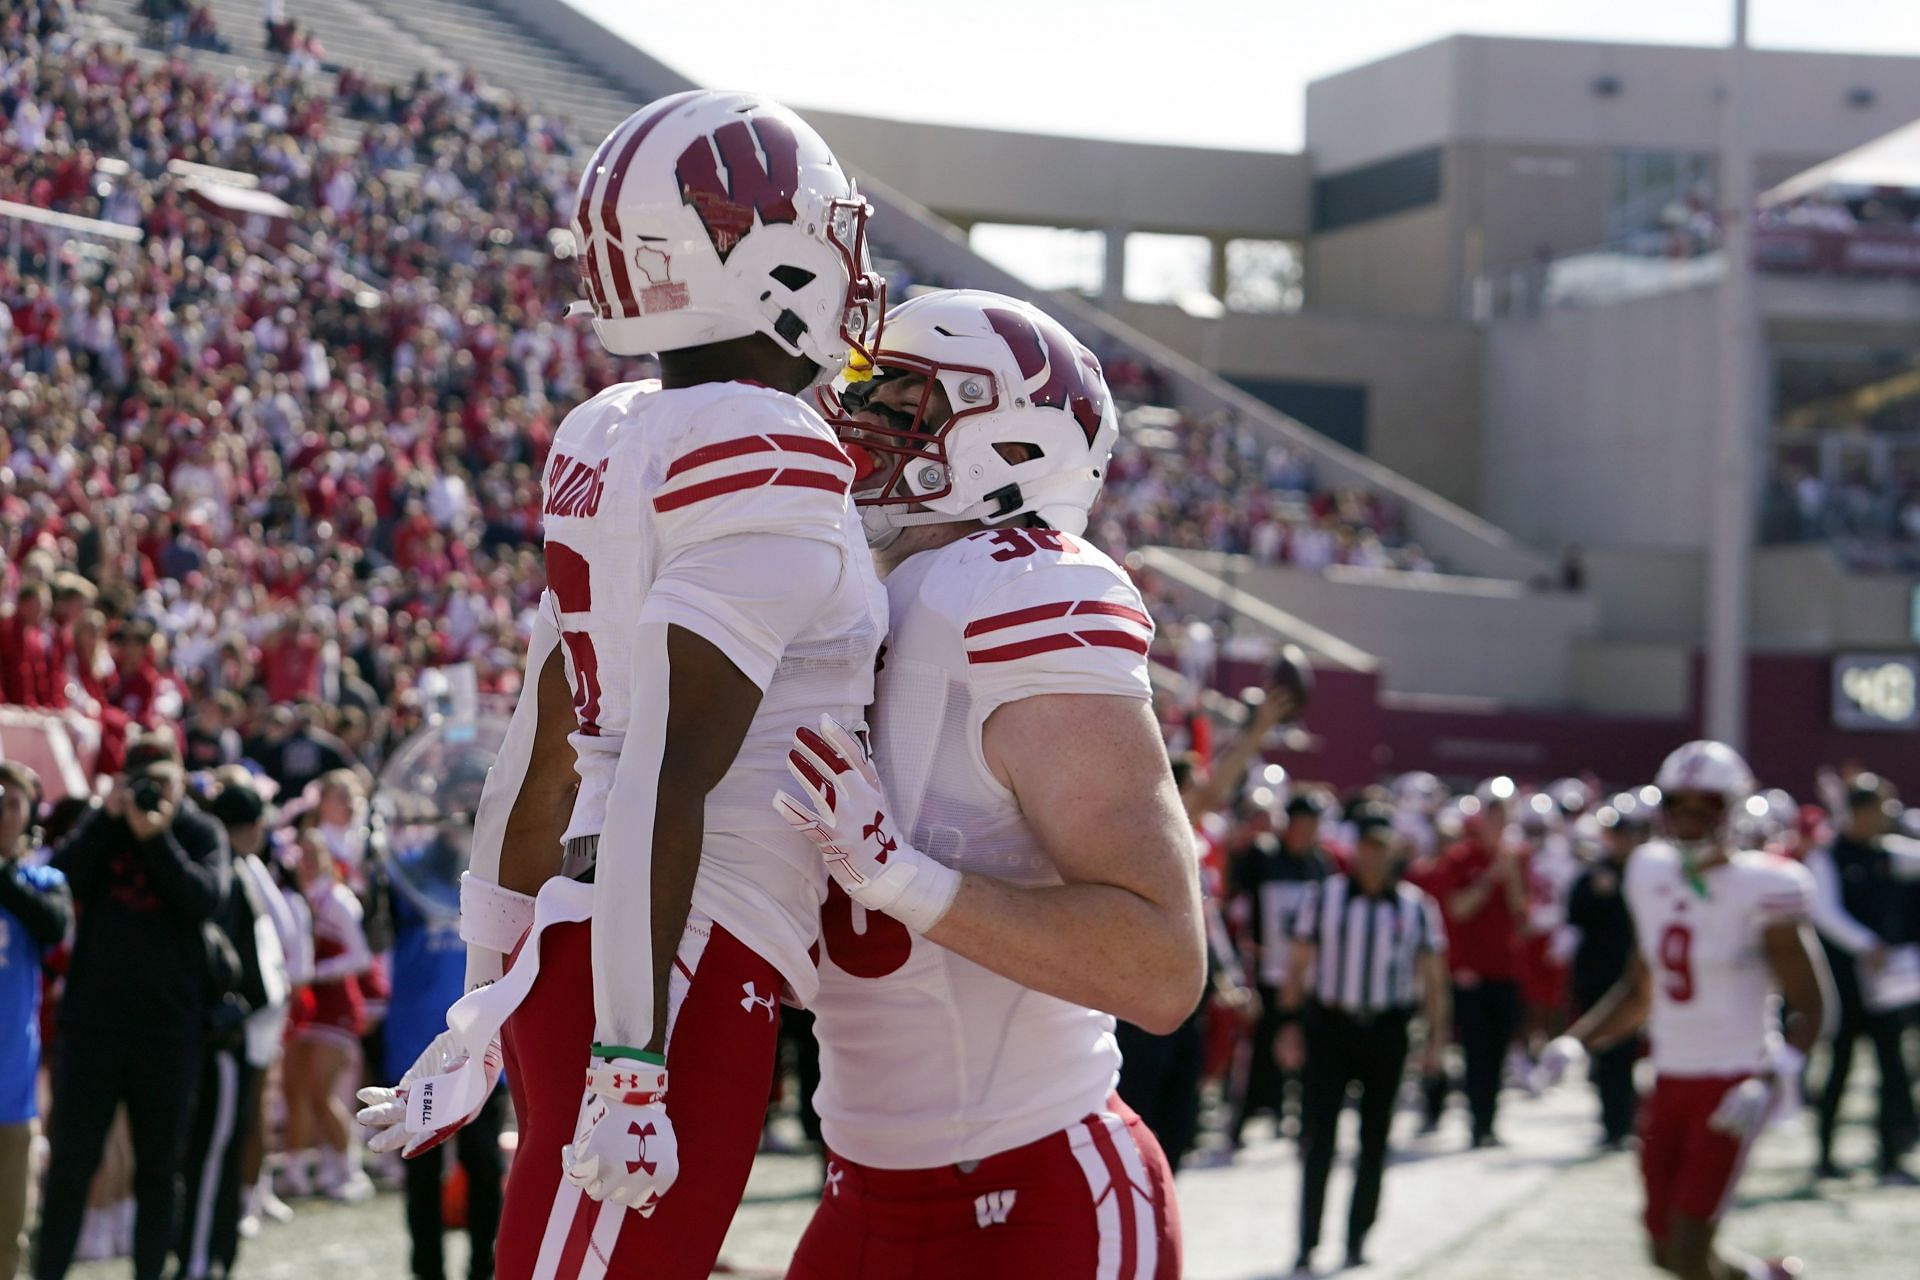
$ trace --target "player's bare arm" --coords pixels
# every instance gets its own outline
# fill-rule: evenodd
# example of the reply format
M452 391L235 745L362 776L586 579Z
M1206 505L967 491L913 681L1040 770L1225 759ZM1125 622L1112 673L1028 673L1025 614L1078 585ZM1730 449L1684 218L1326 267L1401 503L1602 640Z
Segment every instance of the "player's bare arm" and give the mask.
M577 727L561 649L552 647L538 673L531 673L521 696L533 695L537 717L532 751L508 816L500 852L499 885L511 891L533 897L547 880L560 873L563 837L572 811L578 780L574 770L575 756L568 737Z
M1590 1051L1604 1050L1638 1032L1645 1023L1651 1007L1652 989L1650 972L1637 948L1630 956L1627 969L1618 983L1585 1015L1566 1034Z
M1782 921L1766 927L1761 938L1766 961L1784 1002L1783 1035L1788 1045L1804 1056L1825 1031L1828 1015L1836 1006L1831 975L1807 925Z
M965 875L952 906L926 937L1014 981L1068 1001L1107 1011L1154 1032L1172 1031L1194 1010L1205 982L1204 937L1189 833L1148 703L1104 695L1041 695L996 709L983 729L983 750L993 772L1011 791L1065 883L1059 886L1024 888L981 875Z
M761 699L762 690L712 643L685 628L669 625L666 646L669 667L666 730L652 843L651 909L653 1024L642 1048L664 1054L668 1011L668 984L676 951L687 923L705 832L705 800L733 764Z
M1423 1010L1427 1028L1422 1067L1430 1071L1440 1070L1444 1060L1444 1049L1451 1035L1451 983L1445 953L1437 950L1429 950L1421 954L1418 964Z

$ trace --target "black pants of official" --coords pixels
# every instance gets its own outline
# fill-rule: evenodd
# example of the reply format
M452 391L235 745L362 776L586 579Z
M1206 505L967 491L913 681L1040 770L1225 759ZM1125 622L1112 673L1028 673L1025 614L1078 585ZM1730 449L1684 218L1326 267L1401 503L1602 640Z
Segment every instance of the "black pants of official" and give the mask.
M1280 1066L1275 1056L1275 1040L1291 1016L1280 1009L1279 994L1274 988L1263 986L1258 989L1261 1012L1253 1031L1244 1087L1234 1106L1228 1135L1232 1146L1237 1148L1241 1145L1244 1126L1250 1116L1263 1109L1271 1111L1278 1131L1284 1118L1287 1082L1292 1074Z
M501 1211L503 1170L499 1144L505 1110L505 1090L496 1088L474 1119L456 1133L451 1141L404 1162L406 1214L411 1241L411 1271L416 1280L444 1280L442 1189L445 1152L454 1150L467 1180L467 1229L471 1247L470 1280L493 1280L495 1247Z
M211 1051L202 1073L184 1163L185 1199L177 1248L179 1275L190 1279L231 1273L237 1256L243 1195L241 1183L242 1155L256 1111L262 1073L248 1062L241 1047Z
M1863 1035L1871 1039L1880 1077L1876 1121L1880 1171L1892 1170L1914 1138L1915 1114L1911 1081L1902 1051L1901 1013L1876 1013L1865 1008L1852 956L1828 949L1840 1006L1839 1026L1832 1040L1829 1068L1818 1106L1818 1135L1821 1162L1831 1163L1834 1137L1852 1065L1855 1042Z
M1477 1143L1493 1137L1498 1099L1506 1056L1520 1022L1521 1004L1518 984L1509 980L1484 979L1471 986L1453 985L1454 1031L1465 1060L1465 1090L1470 1112L1473 1138Z
M1301 1143L1303 1174L1298 1253L1304 1261L1319 1243L1327 1182L1332 1168L1338 1123L1350 1086L1358 1085L1359 1149L1346 1237L1348 1255L1358 1255L1377 1216L1391 1120L1407 1056L1410 1010L1364 1020L1311 1003L1302 1017L1307 1059L1302 1072Z
M1598 1096L1604 1137L1609 1144L1623 1144L1635 1134L1639 1100L1634 1081L1634 1067L1639 1055L1640 1042L1638 1036L1630 1036L1612 1047L1592 1054L1588 1068L1588 1077ZM1609 985L1596 991L1575 988L1576 1006L1583 1017L1612 989Z
M1177 1170L1196 1143L1199 1128L1200 1092L1205 1050L1206 1006L1204 1002L1179 1028L1169 1035L1154 1035L1121 1020L1116 1025L1116 1036L1122 1055L1117 1091L1125 1103L1137 1113L1160 1144L1172 1167Z
M136 1027L110 1033L90 1028L65 1029L54 1075L50 1157L34 1276L38 1280L64 1280L76 1247L91 1183L116 1112L123 1102L128 1112L134 1160L133 1189L136 1207L133 1247L135 1280L161 1280L175 1236L181 1164L204 1057L204 1044L199 1036L166 1039Z

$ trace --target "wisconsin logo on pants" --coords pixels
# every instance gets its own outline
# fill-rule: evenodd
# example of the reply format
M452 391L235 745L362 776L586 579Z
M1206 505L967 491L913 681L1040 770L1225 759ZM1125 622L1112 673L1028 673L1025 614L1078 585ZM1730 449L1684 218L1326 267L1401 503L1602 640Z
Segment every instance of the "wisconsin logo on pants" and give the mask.
M1016 1192L1011 1189L983 1194L975 1199L975 1205L977 1225L983 1229L995 1225L1005 1225L1015 1202Z

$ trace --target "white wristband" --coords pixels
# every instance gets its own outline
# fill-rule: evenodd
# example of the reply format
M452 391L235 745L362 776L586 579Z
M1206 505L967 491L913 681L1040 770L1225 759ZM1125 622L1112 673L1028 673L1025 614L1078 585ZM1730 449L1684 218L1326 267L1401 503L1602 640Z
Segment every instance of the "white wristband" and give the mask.
M1804 1053L1792 1045L1782 1041L1772 1052L1769 1059L1768 1070L1777 1079L1791 1079L1797 1082L1806 1065L1806 1057Z
M884 909L885 913L899 921L914 933L923 934L937 924L950 908L960 888L963 874L923 854L917 854L916 860L896 866L882 882L893 881L899 886L896 894Z
M505 955L511 954L533 923L535 902L534 898L506 889L469 872L462 875L460 886L460 938L469 944Z

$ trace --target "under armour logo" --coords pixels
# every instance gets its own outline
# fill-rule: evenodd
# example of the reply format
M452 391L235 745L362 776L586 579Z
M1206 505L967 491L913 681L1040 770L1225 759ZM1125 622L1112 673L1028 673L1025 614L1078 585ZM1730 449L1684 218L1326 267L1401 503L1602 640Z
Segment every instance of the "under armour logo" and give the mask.
M875 861L884 864L887 860L888 855L896 850L898 844L883 831L885 816L882 812L876 812L871 823L863 827L862 838L868 840L877 840L880 846L880 851L876 856Z
M627 1132L637 1140L636 1159L626 1162L626 1170L629 1175L642 1170L651 1177L655 1172L658 1164L646 1158L646 1139L655 1135L656 1127L651 1121L643 1127L636 1121L629 1124Z
M982 1229L995 1225L1005 1225L1015 1202L1016 1194L1014 1189L985 1193L975 1199L975 1205L977 1225Z
M615 1073L612 1078L613 1087L617 1090L635 1090L639 1088L640 1078L634 1074L627 1074Z
M844 1176L844 1170L836 1164L830 1162L826 1174L826 1182L827 1190L836 1197L840 1194L841 1188L840 1184Z
M742 984L744 995L740 1003L744 1011L751 1012L757 1007L764 1007L771 1022L774 1017L774 1000L772 996L763 997L759 995L754 984L750 981Z

